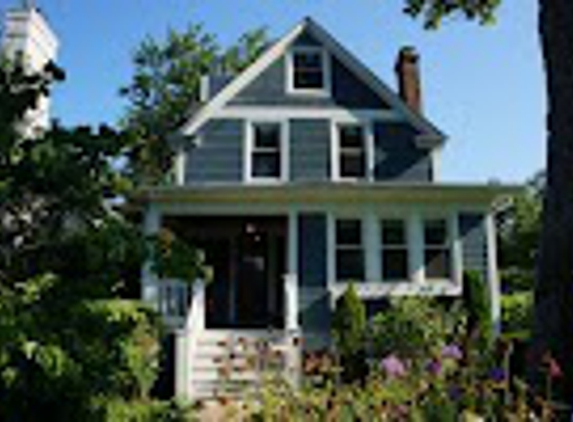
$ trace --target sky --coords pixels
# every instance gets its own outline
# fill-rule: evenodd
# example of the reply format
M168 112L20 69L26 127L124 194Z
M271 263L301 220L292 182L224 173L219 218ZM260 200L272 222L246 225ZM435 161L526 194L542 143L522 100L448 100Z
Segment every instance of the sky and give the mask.
M127 104L118 94L120 87L128 84L133 74L132 55L138 44L147 37L162 39L168 28L181 29L192 23L202 23L207 31L216 34L222 45L229 45L246 31L264 26L273 37L281 36L306 16L311 16L393 88L397 85L393 67L400 46L414 45L421 56L421 65L424 109L427 117L449 136L442 155L440 180L447 182L485 182L494 180L508 183L523 182L545 165L545 107L544 78L537 34L537 0L503 0L495 26L483 27L459 18L447 21L439 31L425 31L420 21L415 21L402 13L403 0L99 0L36 0L60 40L59 63L67 73L67 81L56 88L53 98L53 116L68 125L83 124L116 123L125 112ZM19 4L22 0L0 0L0 14Z

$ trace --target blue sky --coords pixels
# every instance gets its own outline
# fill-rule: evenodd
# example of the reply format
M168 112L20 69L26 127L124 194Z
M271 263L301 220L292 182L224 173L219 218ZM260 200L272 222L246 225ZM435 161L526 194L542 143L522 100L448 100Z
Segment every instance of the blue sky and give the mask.
M266 26L272 36L280 36L306 15L312 16L390 85L395 86L393 66L397 51L403 45L415 45L421 56L424 105L427 116L450 136L442 158L441 179L446 181L483 182L494 179L506 182L521 182L543 167L545 156L545 108L544 83L536 29L537 0L504 0L496 26L485 28L459 20L449 22L436 32L423 31L420 22L413 21L401 13L402 0L81 0L37 0L61 40L60 61L69 78L55 93L53 114L67 124L117 122L127 106L117 94L119 88L128 82L132 73L131 54L145 36L162 37L168 27L183 28L189 23L203 23L208 31L216 34L223 44L229 44L248 29ZM18 4L20 0L0 0L0 13Z

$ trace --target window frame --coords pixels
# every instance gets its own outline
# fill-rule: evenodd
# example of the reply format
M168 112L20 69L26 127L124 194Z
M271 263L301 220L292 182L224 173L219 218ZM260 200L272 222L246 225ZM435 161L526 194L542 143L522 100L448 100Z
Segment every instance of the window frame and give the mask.
M422 253L424 273L424 281L430 283L434 282L453 281L456 277L454 266L455 253L453 245L454 243L453 235L450 218L446 216L426 214L422 216L421 232L422 242ZM439 251L447 253L447 277L432 277L428 275L428 267L426 257L426 253L429 251ZM445 241L441 244L432 244L428 245L426 238L426 224L431 221L439 221L443 222L445 231Z
M288 141L289 133L288 122L274 119L258 119L246 121L246 132L244 148L244 156L243 177L244 181L254 183L270 184L284 182L288 181L289 173L289 160ZM277 125L279 129L279 146L278 150L279 158L279 175L276 177L261 177L253 175L254 167L254 154L275 151L261 151L262 148L256 146L255 133L255 127L258 125Z
M411 255L410 236L409 234L410 226L408 218L396 216L382 216L377 218L377 228L379 232L378 241L378 256L380 272L379 273L379 278L382 283L396 284L401 283L410 283L412 279L410 272L412 256ZM385 251L400 251L406 254L406 273L405 277L399 278L386 278L384 275L385 262L383 255ZM397 221L402 224L403 236L403 244L385 244L383 236L384 223L389 221L393 222Z
M293 46L286 56L287 60L286 70L287 94L327 97L331 95L332 82L331 61L331 56L323 47L317 46ZM322 88L297 88L295 85L295 55L301 53L319 53L321 57L322 83Z
M367 251L365 227L365 221L359 216L350 216L342 215L333 217L333 244L334 248L333 253L333 259L334 281L338 284L345 284L351 282L355 282L359 284L366 282L367 275L366 260ZM340 278L338 274L338 255L339 251L359 251L361 254L362 271L362 276L360 279L346 278ZM339 244L338 239L338 221L354 221L359 222L360 244Z
M345 119L343 120L333 120L331 126L331 179L334 181L353 182L368 181L373 181L374 158L375 152L374 140L373 121L356 119ZM358 126L362 129L364 156L364 175L360 177L343 176L341 172L342 168L342 149L341 144L342 140L341 133L341 127Z

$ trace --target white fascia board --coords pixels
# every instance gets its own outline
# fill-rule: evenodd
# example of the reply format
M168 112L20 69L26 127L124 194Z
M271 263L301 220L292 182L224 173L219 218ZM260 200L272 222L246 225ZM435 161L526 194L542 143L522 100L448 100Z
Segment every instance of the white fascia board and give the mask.
M394 109L404 116L406 121L410 122L423 133L420 143L427 147L440 144L445 140L446 136L424 117L407 106L404 101L385 84L367 67L358 60L353 54L348 51L319 25L308 17L296 26L242 73L238 76L222 90L209 102L194 115L179 131L185 136L191 135L197 131L205 122L221 109L236 95L282 55L286 53L291 43L305 30L309 30L323 45L329 53L334 56L354 72L372 89Z
M282 55L295 38L305 29L305 20L295 27L245 70L225 87L179 130L185 137L194 133L218 110L222 107Z
M260 119L264 120L275 119L285 120L290 119L331 119L350 122L352 121L359 122L369 120L379 120L387 122L394 122L405 121L403 116L399 113L393 110L375 109L348 109L340 107L297 107L275 106L271 107L251 106L228 106L216 111L212 114L211 118L240 119L256 120Z

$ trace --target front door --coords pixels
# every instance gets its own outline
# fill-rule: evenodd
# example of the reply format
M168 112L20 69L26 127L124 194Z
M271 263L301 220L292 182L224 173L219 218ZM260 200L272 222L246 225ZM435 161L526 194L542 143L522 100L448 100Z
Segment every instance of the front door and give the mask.
M270 323L268 302L270 270L269 237L266 232L249 231L247 225L247 230L239 236L237 244L237 271L235 287L236 293L236 326L252 328L266 328Z

